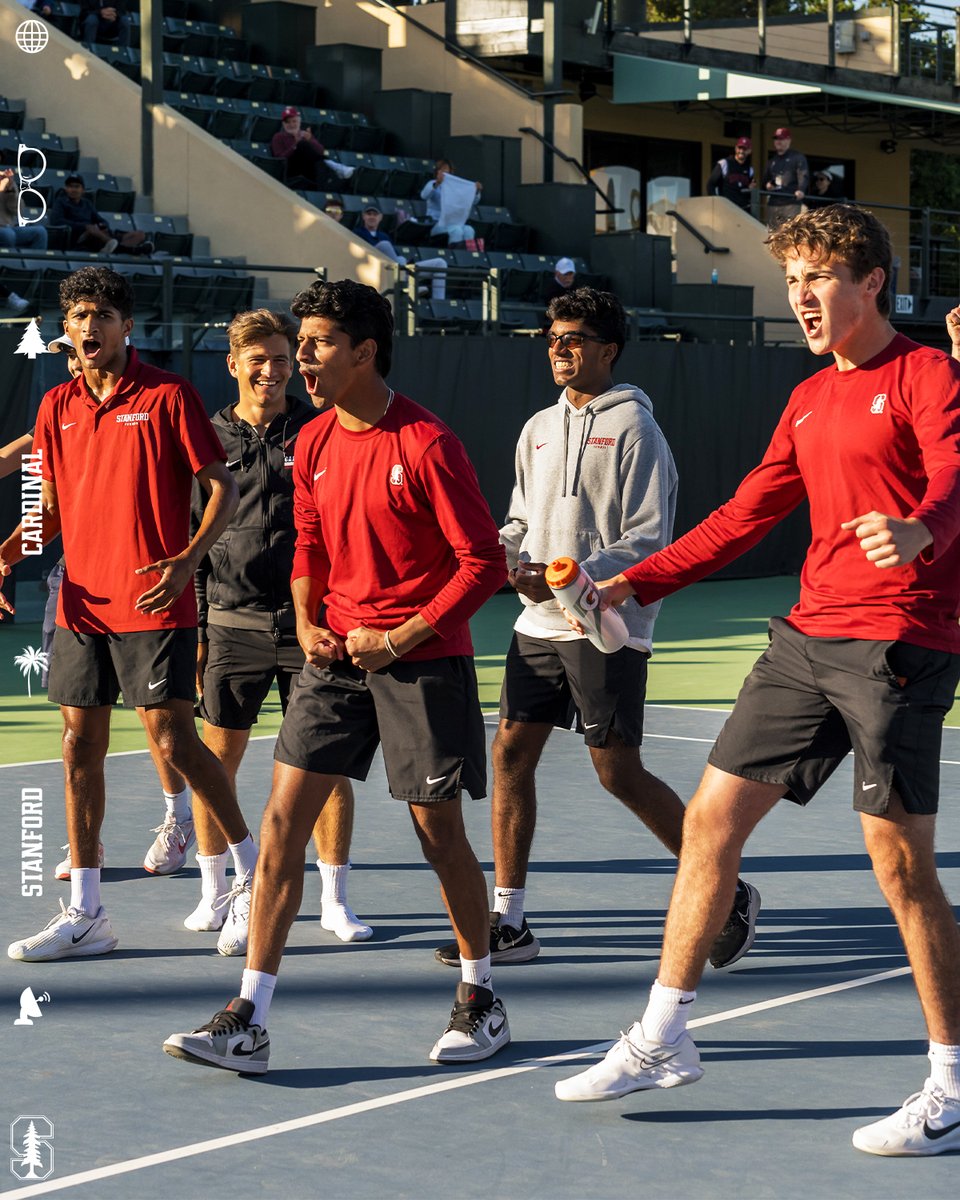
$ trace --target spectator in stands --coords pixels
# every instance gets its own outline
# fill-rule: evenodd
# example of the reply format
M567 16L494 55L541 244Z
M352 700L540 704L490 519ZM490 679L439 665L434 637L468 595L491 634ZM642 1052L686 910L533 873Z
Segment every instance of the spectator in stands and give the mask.
M749 161L752 150L751 138L741 137L736 141L733 153L719 160L715 165L708 179L706 191L708 195L717 195L727 199L746 211L750 211L751 192L756 186L755 171Z
M805 203L808 208L823 207L844 201L840 188L839 182L830 170L824 169L813 173L813 191L805 197Z
M801 212L802 203L809 188L809 168L805 156L791 148L792 137L791 130L781 126L774 133L774 154L767 163L763 178L763 186L767 196L767 225L772 230Z
M50 209L50 224L70 227L71 246L94 253L100 251L109 254L119 249L126 253L148 255L153 253L154 246L142 231L112 231L86 194L83 178L78 174L71 174L65 179L63 188L56 193Z
M407 265L407 259L397 251L389 237L379 229L384 215L377 204L369 204L361 213L361 223L352 231L359 237L385 254L401 267ZM432 298L439 300L446 299L446 277L447 263L442 257L419 260L414 266L414 272L423 270L430 279ZM426 294L426 284L422 289L422 294Z
M336 189L339 177L326 165L324 147L314 136L310 127L303 127L301 112L294 107L286 107L281 114L281 128L272 136L271 151L273 157L286 160L288 182L296 176L302 176L311 182L317 190L325 191Z
M427 182L419 194L426 202L426 220L432 227L432 233L436 235L447 234L449 247L465 246L471 249L477 249L475 229L468 224L446 226L441 223L442 217L441 189L447 176L454 177L453 163L443 158L436 160L434 179ZM482 183L477 181L475 185L477 198L482 190Z
M0 300L7 309L17 314L24 312L29 305L29 301L22 297L17 293L0 284Z
M548 282L544 288L542 298L545 304L549 304L553 299L565 295L575 286L576 270L575 264L570 257L561 257L556 261L553 279Z
M115 42L118 46L127 47L130 43L130 19L127 11L126 0L81 0L81 8L79 20L82 40L88 44Z
M13 168L0 169L0 247L15 249L24 249L45 250L47 246L47 230L41 224L34 222L24 225L18 224L18 190ZM11 304L11 299L16 293L8 293L7 306L16 309L16 302Z

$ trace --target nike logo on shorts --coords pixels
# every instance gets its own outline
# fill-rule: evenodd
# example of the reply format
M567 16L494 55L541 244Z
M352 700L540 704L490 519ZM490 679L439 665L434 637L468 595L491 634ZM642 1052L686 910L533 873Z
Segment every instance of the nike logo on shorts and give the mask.
M426 779L426 784L431 785L442 781L446 778L446 774L445 776L435 777L436 778L428 777Z
M871 784L862 783L862 791L866 791L874 789L879 785L875 783Z
M159 681L155 682L148 682L148 689L153 690L158 687L162 684L166 682L167 677L165 677Z
M584 727L585 730L596 728L599 726L599 722L591 724L585 724Z

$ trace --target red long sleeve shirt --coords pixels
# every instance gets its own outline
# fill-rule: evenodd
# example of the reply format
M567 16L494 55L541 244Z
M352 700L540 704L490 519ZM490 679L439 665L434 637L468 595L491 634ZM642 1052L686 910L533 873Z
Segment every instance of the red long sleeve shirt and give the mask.
M893 640L959 653L960 534L960 365L942 353L917 344L898 334L881 353L857 369L841 372L833 365L799 385L792 395L760 465L743 480L734 497L676 542L624 572L642 604L649 604L719 569L750 548L806 497L810 503L812 537L801 576L801 598L788 617L792 625L809 636ZM934 540L915 561L903 567L880 569L867 559L853 531L843 530L840 524L874 510L898 518L917 517L929 528Z
M294 504L297 538L292 580L307 576L324 584L327 626L341 637L360 624L389 631L418 613L437 632L403 657L418 660L474 653L467 619L506 581L505 553L472 466L459 440L437 417L398 393L383 419L368 431L354 432L342 427L334 410L322 414L301 432L294 455Z

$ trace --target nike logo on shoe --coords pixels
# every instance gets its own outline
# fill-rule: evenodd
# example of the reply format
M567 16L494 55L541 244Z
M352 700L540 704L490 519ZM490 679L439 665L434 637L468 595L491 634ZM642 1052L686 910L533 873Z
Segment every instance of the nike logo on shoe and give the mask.
M248 1050L243 1048L241 1045L237 1044L231 1048L231 1054L237 1056L252 1056L255 1052L257 1048L253 1047Z
M925 1119L923 1128L925 1136L932 1140L937 1140L947 1135L960 1129L960 1120L951 1124L938 1129L932 1128Z
M505 1018L495 1027L492 1023L489 1027L489 1032L492 1037L498 1036L502 1030L506 1022Z
M95 922L91 924L80 936L74 935L72 939L73 944L77 944L85 938L94 927Z
M165 677L159 681L155 682L148 682L148 689L153 690L158 687L162 684L166 682L167 677Z
M655 1057L649 1057L638 1052L638 1060L640 1068L644 1070L648 1070L658 1066L663 1065L671 1061L677 1057L677 1052L667 1055Z

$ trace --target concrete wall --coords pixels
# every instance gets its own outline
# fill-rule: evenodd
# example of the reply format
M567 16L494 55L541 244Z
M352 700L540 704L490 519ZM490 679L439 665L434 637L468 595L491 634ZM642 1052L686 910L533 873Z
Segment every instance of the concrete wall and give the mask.
M188 215L192 232L208 236L214 256L245 256L249 262L303 267L326 266L330 278L353 277L380 289L392 282L394 267L390 260L376 252L193 123L164 105L155 115L155 213ZM14 0L0 0L0 94L27 99L29 117L45 117L50 131L79 138L82 154L99 157L102 171L131 176L138 191L142 185L140 166L140 89L113 68L101 62L53 27L46 50L30 56L15 47L15 27L30 14ZM309 282L309 275L268 275L271 297L285 299Z
M383 49L383 89L416 88L452 93L451 122L453 135L481 134L522 138L522 183L542 182L543 151L538 141L517 131L524 125L543 132L543 107L506 83L446 51L442 44L416 27L402 15L363 0L314 0L317 8L316 44L350 43ZM574 104L558 106L554 141L567 154L582 160L581 106ZM446 6L439 2L405 9L412 19L443 36ZM581 182L580 175L556 159L555 173L557 182Z

